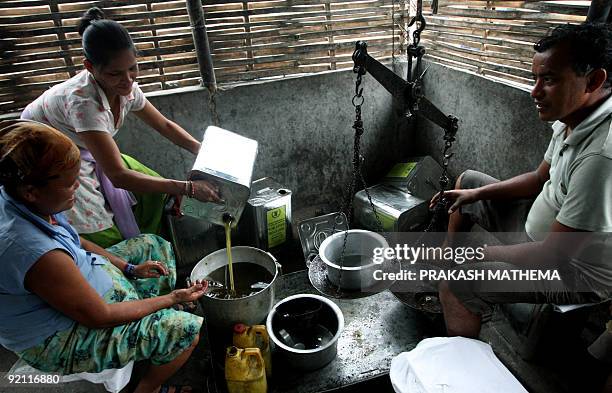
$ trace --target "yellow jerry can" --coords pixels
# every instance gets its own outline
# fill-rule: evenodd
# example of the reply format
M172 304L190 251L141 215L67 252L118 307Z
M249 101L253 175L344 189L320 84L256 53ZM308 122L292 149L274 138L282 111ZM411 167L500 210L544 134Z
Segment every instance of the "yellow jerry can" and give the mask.
M233 337L233 345L239 348L259 348L263 357L266 371L267 378L271 378L272 372L270 341L265 325L257 325L249 326L239 323L234 326Z
M243 349L232 346L227 348L225 360L225 377L229 393L267 393L267 383L264 362L259 348L251 348Z

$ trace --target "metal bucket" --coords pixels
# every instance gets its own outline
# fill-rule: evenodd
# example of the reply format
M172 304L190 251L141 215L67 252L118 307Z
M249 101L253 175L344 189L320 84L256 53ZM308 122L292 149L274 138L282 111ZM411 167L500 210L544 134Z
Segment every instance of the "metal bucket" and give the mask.
M214 298L205 295L200 298L200 302L209 327L220 330L230 331L236 323L243 323L249 325L259 324L264 321L273 305L274 297L274 285L281 272L281 266L271 254L256 248L244 246L231 247L232 251L233 264L252 263L265 268L273 277L269 285L257 293L243 298L231 299ZM211 253L198 262L191 272L190 279L193 282L204 279L216 270L228 264L225 248Z
M377 233L365 230L354 229L348 231L342 267L339 264L344 245L345 232L338 232L326 238L321 245L319 249L319 256L326 266L328 279L333 284L343 289L353 290L371 288L376 282L374 275L375 271L381 269L381 265L373 262L374 248L388 248L388 243L384 237Z
M313 370L323 367L334 359L337 353L337 342L344 328L344 317L339 307L332 301L322 296L307 294L301 294L288 297L276 304L267 317L266 326L270 339L275 344L275 349L291 367L303 370ZM324 329L329 336L327 342L315 348L305 349L296 342L307 338L317 341L317 329ZM307 306L314 303L317 307L313 309ZM305 303L307 309L303 308Z

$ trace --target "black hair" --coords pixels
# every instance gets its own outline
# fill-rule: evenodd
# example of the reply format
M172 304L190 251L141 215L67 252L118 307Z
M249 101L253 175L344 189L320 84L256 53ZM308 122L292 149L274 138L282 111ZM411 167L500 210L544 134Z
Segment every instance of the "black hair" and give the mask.
M136 55L136 50L133 42L127 30L121 25L113 20L105 19L104 13L98 7L92 7L82 16L78 27L78 31L82 38L82 46L85 57L95 66L105 66L117 52L127 49L132 49Z
M571 57L571 64L573 69L578 75L583 76L594 69L605 69L607 72L607 79L604 85L607 88L612 86L612 30L606 24L585 23L578 25L574 25L568 24L559 26L552 30L549 35L534 44L535 51L539 53L544 52L554 47L561 45L568 45L569 52Z
M23 181L25 177L23 173L8 154L0 158L0 185L11 186L19 182Z

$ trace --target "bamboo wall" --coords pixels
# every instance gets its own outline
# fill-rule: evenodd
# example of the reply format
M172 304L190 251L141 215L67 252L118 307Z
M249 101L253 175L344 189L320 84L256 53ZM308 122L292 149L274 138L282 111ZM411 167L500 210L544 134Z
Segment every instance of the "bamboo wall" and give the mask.
M233 0L203 0L217 83L221 84L304 73L311 73L352 67L351 56L355 41L362 39L368 41L368 52L377 59L384 61L401 52L406 44L406 23L415 7L404 0L370 0L358 1L336 0L254 0L241 2ZM91 6L101 7L109 18L119 21L129 30L140 53L140 86L147 92L201 84L185 1L152 0L116 1L48 0L2 0L0 4L0 113L12 112L22 108L48 88L78 73L82 68L82 56L77 28L79 17ZM590 1L516 1L440 0L438 15L431 15L429 0L424 0L424 8L427 26L422 36L430 60L452 65L475 72L520 83L530 83L530 65L533 42L555 24L584 21Z
M437 15L431 15L431 0L426 0L424 4L428 4L425 16L428 25L422 36L422 43L427 49L427 55L430 60L525 86L532 85L531 61L534 53L533 44L558 24L584 22L591 1L530 1L500 0L496 1L476 0L440 0Z

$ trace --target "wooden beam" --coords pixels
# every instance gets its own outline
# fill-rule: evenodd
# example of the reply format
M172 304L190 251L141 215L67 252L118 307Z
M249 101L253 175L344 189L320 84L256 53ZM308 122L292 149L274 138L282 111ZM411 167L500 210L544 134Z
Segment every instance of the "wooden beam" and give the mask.
M610 15L610 11L612 4L612 0L592 0L588 12L587 17L587 21L595 23L609 23Z
M212 92L216 91L216 81L211 54L211 49L207 33L203 8L201 0L187 0L186 3L193 35L194 43L203 85L207 87Z

